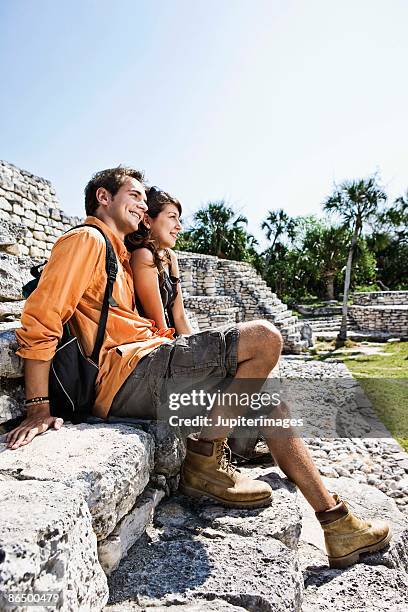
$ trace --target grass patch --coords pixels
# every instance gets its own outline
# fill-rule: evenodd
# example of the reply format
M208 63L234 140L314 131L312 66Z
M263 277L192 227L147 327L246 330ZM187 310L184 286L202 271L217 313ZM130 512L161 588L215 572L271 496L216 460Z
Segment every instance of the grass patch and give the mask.
M345 352L343 348L336 350L334 343L320 343L316 346L317 352L316 358L321 360L333 357L340 359L350 369L354 378L358 380L371 402L378 417L404 449L408 452L408 342L386 343L380 348L382 355L358 355L359 344L355 343L348 347L357 350Z

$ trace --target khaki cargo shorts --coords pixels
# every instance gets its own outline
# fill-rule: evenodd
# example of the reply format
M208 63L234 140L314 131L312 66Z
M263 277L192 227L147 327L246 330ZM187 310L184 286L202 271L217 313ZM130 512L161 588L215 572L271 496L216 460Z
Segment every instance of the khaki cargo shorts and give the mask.
M239 330L235 324L180 337L173 342L159 346L141 360L117 393L112 404L109 416L138 418L143 419L159 419L165 417L170 394L174 392L181 393L199 388L207 391L219 387L223 382L234 377L237 370L237 353ZM200 411L197 406L197 415Z

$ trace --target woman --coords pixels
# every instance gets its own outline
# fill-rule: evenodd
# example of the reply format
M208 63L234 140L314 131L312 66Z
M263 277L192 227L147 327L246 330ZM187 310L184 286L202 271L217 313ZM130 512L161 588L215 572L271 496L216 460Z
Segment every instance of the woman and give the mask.
M148 209L144 222L138 231L127 237L126 245L132 253L130 261L134 282L136 306L139 314L155 321L156 325L159 329L173 328L176 335L191 334L193 330L186 316L180 287L179 270L176 254L171 250L175 245L178 233L183 229L180 220L182 210L180 202L165 192L152 186L147 193L147 201Z
M127 237L126 246L132 252L130 263L133 274L136 306L139 314L155 321L157 327L163 332L167 328L173 328L175 335L191 334L193 331L185 313L180 286L178 260L172 249L175 245L178 233L183 229L180 220L182 210L180 201L155 187L151 187L147 193L148 210L144 221L137 232ZM229 441L235 461L239 463L271 461L271 456L265 445L256 448L258 438L254 433L251 439L230 436Z

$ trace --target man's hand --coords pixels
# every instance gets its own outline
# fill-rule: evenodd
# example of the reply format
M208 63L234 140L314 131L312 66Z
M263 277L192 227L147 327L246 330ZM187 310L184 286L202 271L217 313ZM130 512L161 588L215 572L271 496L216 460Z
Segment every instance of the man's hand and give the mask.
M6 435L7 448L14 450L31 442L35 436L45 432L50 428L58 430L62 427L64 421L62 418L51 416L48 409L44 409L34 414L28 415L24 421L19 426L15 428Z

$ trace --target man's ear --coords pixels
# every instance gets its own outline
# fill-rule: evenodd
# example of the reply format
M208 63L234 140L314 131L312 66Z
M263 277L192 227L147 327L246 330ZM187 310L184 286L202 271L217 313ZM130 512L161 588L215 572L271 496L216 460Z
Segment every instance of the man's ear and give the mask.
M150 222L149 217L147 213L145 213L143 219L143 223L148 230L150 230L151 226L150 227Z
M106 188L102 187L98 188L95 195L97 200L100 205L104 205L104 206L108 205L112 198L111 194L110 193Z

